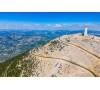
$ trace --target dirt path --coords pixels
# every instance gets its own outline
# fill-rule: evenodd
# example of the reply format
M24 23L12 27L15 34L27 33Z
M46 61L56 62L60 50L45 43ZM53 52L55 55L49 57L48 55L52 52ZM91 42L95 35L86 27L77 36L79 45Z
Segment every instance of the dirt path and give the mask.
M15 60L13 61L12 61L6 69L4 75L4 77L7 77L7 72L9 68Z
M89 69L85 66L80 65L76 63L65 59L52 57L45 56L32 54L32 50L30 53L30 54L35 56L45 58L58 59L68 62L75 65L80 67L88 71L93 74L94 77L99 77L97 73L93 73L95 72Z
M69 42L67 43L75 46L85 51L98 58L99 59L100 59L100 55L95 52L90 50L87 48L83 47L83 46L76 43L73 43ZM59 39L62 43L68 45L66 43L68 42L64 42L64 41L60 39L60 36Z

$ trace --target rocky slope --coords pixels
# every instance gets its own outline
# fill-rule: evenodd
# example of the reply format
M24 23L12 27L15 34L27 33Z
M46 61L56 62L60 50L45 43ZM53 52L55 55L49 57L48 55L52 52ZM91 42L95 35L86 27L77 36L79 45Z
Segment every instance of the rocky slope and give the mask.
M9 60L0 64L0 76L5 76L3 77L11 76L16 77L14 76L23 77L96 77L100 76L100 37L92 36L84 36L81 34L75 34L71 35L64 35L48 42L41 45L35 48Z

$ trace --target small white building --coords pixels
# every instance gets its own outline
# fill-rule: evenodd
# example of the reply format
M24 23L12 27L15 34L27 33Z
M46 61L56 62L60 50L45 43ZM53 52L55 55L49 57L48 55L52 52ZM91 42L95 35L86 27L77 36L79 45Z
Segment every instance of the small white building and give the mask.
M87 32L87 28L88 29L86 25L85 24L84 36L88 36Z

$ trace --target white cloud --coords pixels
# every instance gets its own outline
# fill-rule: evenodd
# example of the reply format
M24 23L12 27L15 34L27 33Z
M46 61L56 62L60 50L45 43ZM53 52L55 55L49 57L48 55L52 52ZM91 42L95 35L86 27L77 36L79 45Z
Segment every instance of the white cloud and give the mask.
M54 23L55 24L50 23L42 24L38 23L40 24L36 23L0 23L0 29L17 29L15 30L21 29L19 30L23 29L27 29L38 30L45 30L43 29L50 30L60 30L58 29L63 30L79 30L84 29L85 23L63 23L58 24ZM92 29L97 30L97 29L100 30L100 23L86 23L88 26L88 28L92 30Z
M40 24L35 24L35 26L40 26Z
M62 27L62 25L60 24L55 24L54 28L55 27Z
M64 23L63 26L68 26L68 24Z
M98 24L94 23L87 23L83 25L92 26L96 26Z
M51 26L51 24L47 24L47 26Z
M61 25L66 26L70 27L68 26L74 26L71 24L67 24L65 23Z
M81 26L80 27L84 26L84 24L77 24L77 26Z
M29 24L23 24L23 26L32 26Z

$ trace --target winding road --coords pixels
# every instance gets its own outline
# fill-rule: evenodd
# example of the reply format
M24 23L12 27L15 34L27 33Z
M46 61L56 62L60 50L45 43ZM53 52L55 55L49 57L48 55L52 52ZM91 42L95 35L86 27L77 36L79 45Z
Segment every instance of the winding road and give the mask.
M32 54L32 52L30 53L33 55L39 57L45 58L58 59L69 62L70 63L78 66L87 70L95 76L93 77L99 77L97 73L94 73L94 70L91 70L86 67L71 61L65 59L52 57L42 56L43 55L39 56L41 55L36 55ZM89 50L84 47L80 46L75 43L68 42L68 43L63 41L63 40L60 39L60 36L59 39L61 42L62 43L66 45L70 44L75 46L87 52L88 53L89 53L93 56L99 59L100 59L100 55L99 57L96 53Z
M73 43L69 42L67 43L75 46L91 54L99 59L100 59L100 55L99 55L95 52L91 51L84 47L77 44L78 43ZM66 43L68 42L64 42L64 41L60 39L60 36L59 39L62 43L68 45Z
M36 55L31 52L33 51L29 52L32 53L30 54L38 57L46 58L55 59L59 59L70 63L80 67L87 70L88 71L93 74L94 77L100 77L91 70L83 66L71 61L64 59L60 58L50 57L40 55Z
M85 66L83 66L75 62L64 59L60 58L52 57L39 55L35 55L32 51L31 49L30 54L33 56L45 58L56 59L57 59L65 61L80 67L81 68L82 68L88 71L95 77L99 77L97 73L94 73L94 71L90 69L89 69ZM67 43L67 42L64 42L64 41L60 39L60 36L59 39L63 44L66 44L67 46L69 44L73 45L87 52L88 53L89 53L99 59L100 59L100 56L99 56L96 54L83 47L78 45L74 43L68 42L68 43L67 45ZM7 72L9 68L15 60L13 61L12 61L6 69L4 75L4 77L7 77Z

